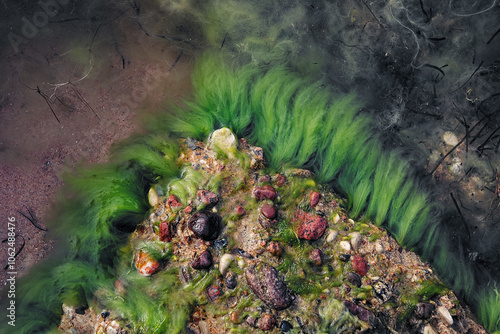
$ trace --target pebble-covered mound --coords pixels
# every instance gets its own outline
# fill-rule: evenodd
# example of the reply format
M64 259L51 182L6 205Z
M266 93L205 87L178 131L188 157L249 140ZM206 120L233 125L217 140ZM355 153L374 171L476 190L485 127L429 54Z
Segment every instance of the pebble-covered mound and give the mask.
M183 169L182 177L165 187L157 184L149 192L149 200L153 208L150 216L138 226L126 248L113 290L97 290L97 301L105 296L105 305L113 309L100 309L100 317L90 310L80 316L67 306L60 329L94 330L98 333L117 332L164 332L168 320L164 311L134 302L138 295L159 306L184 298L191 306L185 309L186 326L183 330L188 333L248 333L266 331L273 333L417 333L487 333L471 317L470 313L433 273L432 268L413 253L405 250L384 230L366 221L353 221L345 210L346 201L316 182L311 172L304 169L288 169L270 176L264 165L262 148L251 146L243 139L237 140L227 127L214 132L207 145L190 138L182 141L178 163ZM166 281L177 288L166 294L161 291Z

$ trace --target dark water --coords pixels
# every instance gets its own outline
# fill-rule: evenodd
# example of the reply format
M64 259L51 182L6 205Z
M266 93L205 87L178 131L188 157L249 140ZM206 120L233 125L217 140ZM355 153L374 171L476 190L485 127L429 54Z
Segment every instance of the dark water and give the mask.
M71 159L104 160L104 152L96 152L93 129L106 138L100 140L111 142L132 132L123 130L124 126L134 128L143 114L162 108L164 101L175 101L189 94L189 77L193 60L208 48L222 50L235 63L285 64L300 75L317 79L341 92L355 92L364 103L365 111L373 120L373 131L378 134L388 150L400 149L416 168L419 176L442 205L443 215L456 250L499 280L500 276L500 185L498 179L500 138L500 5L495 1L316 1L112 1L97 1L0 1L2 64L0 154L2 161L11 164L26 163L32 153L58 145L74 149L73 137L76 132L88 147L78 150ZM18 139L19 129L35 129L42 133L28 138ZM452 132L462 145L446 144L443 139L445 132Z

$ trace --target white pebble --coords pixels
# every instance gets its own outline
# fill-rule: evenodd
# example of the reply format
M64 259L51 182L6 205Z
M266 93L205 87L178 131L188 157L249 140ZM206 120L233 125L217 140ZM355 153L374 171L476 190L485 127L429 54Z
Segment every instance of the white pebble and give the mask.
M431 325L428 324L424 327L423 334L437 334L436 332Z
M334 223L337 224L340 220L341 219L339 215L340 214L336 214L336 216L334 218Z
M348 219L348 222L354 225L356 224L354 220L352 219Z
M226 127L222 128L214 131L210 136L208 140L208 147L213 149L214 147L218 148L228 155L230 159L234 158L234 153L237 149L238 142L237 141L236 136L232 133L230 129Z
M152 188L151 188L148 193L148 200L150 205L154 208L157 206L159 200L157 192Z
M354 232L350 234L351 240L351 244L353 249L356 250L358 249L361 243L361 241L362 237L360 232Z
M235 258L233 255L229 254L225 254L221 256L219 264L219 270L222 275L226 275L225 274L228 268L231 263Z
M456 136L453 132L449 131L448 131L443 134L443 139L446 144L452 146L456 146L458 143L459 142Z
M384 251L384 247L382 243L383 242L379 240L379 241L376 242L375 247L376 252L380 254L381 253Z
M341 241L339 244L341 248L345 249L343 250L349 251L351 250L351 246L349 242L347 241Z
M447 325L451 326L453 323L453 319L450 313L446 307L442 306L441 306L437 308L437 312L441 318Z
M338 231L334 230L330 230L330 231L326 239L327 242L333 242L336 238L338 234Z

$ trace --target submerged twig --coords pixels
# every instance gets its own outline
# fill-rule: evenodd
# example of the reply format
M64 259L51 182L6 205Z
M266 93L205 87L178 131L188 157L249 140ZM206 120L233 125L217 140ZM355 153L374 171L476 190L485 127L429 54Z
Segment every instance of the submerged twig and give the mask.
M38 219L35 214L30 208L26 206L29 216L20 211L17 212L20 214L32 223L32 225L36 227L38 229L43 231L47 231L48 229L42 227L37 223L39 222Z

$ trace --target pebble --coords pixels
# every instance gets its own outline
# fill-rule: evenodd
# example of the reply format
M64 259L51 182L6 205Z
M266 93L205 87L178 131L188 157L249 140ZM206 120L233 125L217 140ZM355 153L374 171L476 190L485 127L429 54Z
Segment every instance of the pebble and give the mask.
M167 204L172 210L176 210L179 209L183 207L183 205L178 199L175 195L171 194L167 200Z
M234 154L237 149L238 143L236 137L229 128L224 127L214 131L209 137L208 142L208 147L214 149L212 148L216 147L222 151L227 154L230 159L234 158Z
M277 186L280 187L281 187L285 184L287 180L285 175L280 174L276 174L274 177L274 181L275 181Z
M333 221L334 221L335 225L336 224L341 220L341 217L338 215L340 214L336 214Z
M325 231L328 226L327 220L324 218L316 215L312 215L301 210L298 210L295 215L301 223L298 229L298 238L302 239L315 241L322 237Z
M253 193L254 197L258 200L262 200L267 199L272 200L276 199L277 194L275 190L272 186L268 185L263 185L265 186L259 186L254 188Z
M330 231L327 236L326 241L329 242L333 242L336 238L338 235L338 231L334 230L330 230Z
M245 209L241 206L240 205L235 208L235 214L239 217L240 217L246 214L246 213Z
M211 286L207 288L207 292L209 299L213 302L217 302L222 294L223 294L223 292L221 287L217 285L211 285Z
M376 252L380 254L384 252L384 247L382 243L383 242L379 240L379 241L376 242L375 247Z
M350 259L350 255L348 254L341 254L340 256L339 254L339 259L343 262L348 262Z
M219 200L218 195L210 191L206 190L198 190L197 193L197 197L198 201L206 206L212 206L217 204Z
M266 174L267 175L262 175L258 178L258 182L261 183L263 183L270 182L271 178L270 176Z
M235 258L233 255L229 254L225 254L221 256L219 263L219 270L222 275L224 275L226 272L231 263Z
M213 258L211 253L208 250L204 250L200 255L195 258L191 265L192 268L195 269L199 270L203 269L207 269L211 267L213 263Z
M323 254L321 250L317 248L315 249L313 249L309 254L309 259L313 264L317 266L321 266L323 262Z
M309 203L311 208L315 207L319 202L320 198L320 193L316 191L313 191L310 195L309 199Z
M369 268L369 266L367 262L363 257L359 255L355 255L352 260L352 266L355 272L362 277L365 276Z
M272 254L273 256L277 256L281 255L282 249L278 242L272 241L267 245L266 250Z
M353 272L349 272L347 276L347 280L353 285L357 287L360 287L362 282L361 283L361 279L358 274L357 274Z
M351 234L350 232L351 241L351 245L354 250L358 250L359 247L361 243L362 237L360 232L352 232Z
M437 333L431 325L428 324L424 327L423 334L437 334Z
M277 214L277 211L273 204L264 204L261 208L261 212L265 217L269 219L273 219L276 218Z
M418 303L416 307L415 312L418 317L422 319L426 319L430 318L431 315L433 310L435 309L435 306L433 304L427 303Z
M160 240L164 242L168 242L172 241L172 232L170 227L170 223L167 221L162 221L159 226L159 230Z
M272 266L260 263L259 265L253 265L246 268L245 273L248 284L257 297L271 307L278 310L282 310L287 308L291 305L295 298L292 291L289 290L284 280L280 278L277 270Z
M265 331L271 330L272 329L276 326L276 322L275 318L271 315L267 314L264 314L257 322L257 327L262 330Z
M443 306L439 306L437 309L437 312L440 317L447 325L451 326L453 323L453 319L450 313L447 308Z
M241 318L242 314L240 310L236 310L231 313L230 318L231 322L237 324L241 323Z
M141 275L146 277L150 276L156 272L159 268L160 266L159 262L155 260L152 256L145 252L141 251L137 253L135 260L135 265L137 269Z
M192 150L198 149L200 148L199 145L198 141L190 137L187 137L186 140L187 147Z
M351 249L351 244L347 241L343 240L345 241L340 241L339 246L340 244L340 247L346 251L350 251Z
M255 328L256 326L257 319L256 318L252 316L248 316L245 320L246 323L251 327Z
M370 322L374 321L375 317L373 313L370 311L362 307L357 305L350 301L345 301L343 302L344 304L351 314L355 315L361 320L366 322Z
M237 276L234 272L230 271L225 275L225 277L224 282L226 287L231 290L235 289L237 285Z
M455 146L459 143L458 139L454 133L450 131L448 131L443 134L443 139L446 144L450 146Z
M157 192L154 190L156 189L151 188L148 193L148 200L151 207L155 208L157 205L159 201L159 198Z
M293 328L289 321L283 320L280 325L280 330L285 333L286 333L290 332Z
M219 223L221 219L217 214L207 211L201 211L194 214L188 221L188 226L191 231L199 238L206 241L215 240L219 233Z

